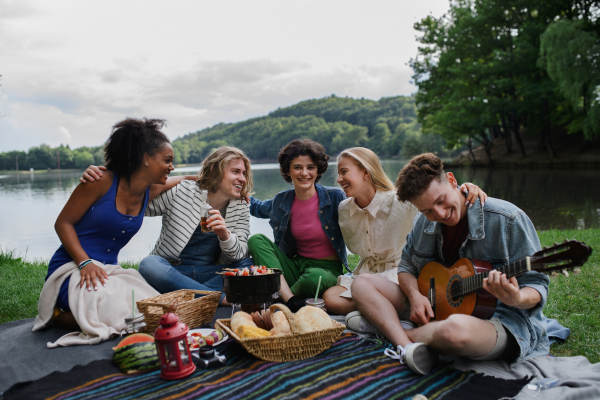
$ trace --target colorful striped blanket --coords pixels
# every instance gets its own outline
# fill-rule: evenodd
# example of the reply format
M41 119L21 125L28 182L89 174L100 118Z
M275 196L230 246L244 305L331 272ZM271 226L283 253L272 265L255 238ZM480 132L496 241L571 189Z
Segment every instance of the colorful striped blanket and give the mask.
M256 359L248 354L235 343L220 349L221 354L228 356L226 366L207 370L200 369L186 379L175 381L161 380L158 371L133 375L122 374L109 360L96 361L68 372L54 373L37 381L19 384L4 393L4 399L21 398L45 398L54 400L119 399L227 399L231 400L252 399L276 400L299 399L345 399L410 399L417 394L423 394L429 399L495 399L515 396L529 379L507 380L470 372L458 371L447 364L441 365L427 376L420 376L413 373L405 366L383 355L384 345L380 340L363 339L351 334L346 334L333 344L330 349L315 357L306 360L284 363L268 362Z

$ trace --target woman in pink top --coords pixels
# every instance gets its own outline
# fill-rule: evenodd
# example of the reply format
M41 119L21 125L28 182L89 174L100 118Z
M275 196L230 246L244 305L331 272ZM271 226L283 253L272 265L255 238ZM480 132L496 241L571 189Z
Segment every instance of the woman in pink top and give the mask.
M304 306L306 298L321 294L327 289L337 283L337 277L343 273L343 265L347 266L346 247L338 223L338 205L346 197L339 188L325 187L318 184L321 177L327 170L329 157L325 152L323 146L311 140L294 140L282 149L279 155L280 172L286 181L293 184L293 188L279 193L271 200L261 201L251 197L250 214L259 218L268 218L273 229L275 242L271 242L265 235L259 234L251 236L248 243L250 253L256 263L271 268L280 268L283 272L281 293L283 299L293 312ZM321 282L317 293L319 278Z

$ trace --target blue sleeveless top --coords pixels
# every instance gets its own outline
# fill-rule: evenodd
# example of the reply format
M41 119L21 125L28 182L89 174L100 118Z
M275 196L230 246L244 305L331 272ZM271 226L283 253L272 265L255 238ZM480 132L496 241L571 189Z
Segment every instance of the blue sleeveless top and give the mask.
M113 172L113 179L110 189L97 201L87 211L74 227L81 245L90 258L106 264L117 264L119 252L140 229L144 218L144 211L149 201L149 188L146 190L142 210L138 215L124 215L117 210L116 203L116 197L119 180L119 176ZM62 244L51 258L46 279L57 269L66 263L74 261ZM61 287L57 305L64 310L68 310L68 289L69 279L67 279Z

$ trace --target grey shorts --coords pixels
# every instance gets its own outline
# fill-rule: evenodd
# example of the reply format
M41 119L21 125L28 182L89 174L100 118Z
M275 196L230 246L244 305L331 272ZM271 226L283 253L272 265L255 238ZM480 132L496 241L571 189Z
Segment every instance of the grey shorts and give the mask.
M480 361L496 360L497 359L504 358L506 354L512 353L515 349L514 350L514 346L519 346L514 339L512 333L509 332L497 318L493 318L488 321L493 324L496 330L497 334L497 338L496 343L494 347L488 354L478 357L469 357L470 359Z

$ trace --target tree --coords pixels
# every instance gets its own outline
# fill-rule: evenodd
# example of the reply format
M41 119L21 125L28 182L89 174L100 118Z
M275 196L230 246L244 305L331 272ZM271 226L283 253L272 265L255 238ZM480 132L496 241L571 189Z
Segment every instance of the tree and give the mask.
M569 125L569 131L574 132L582 130L587 138L591 138L600 132L600 104L597 99L600 92L600 65L600 42L597 32L591 29L590 23L584 20L559 20L549 25L541 38L540 65L546 69L549 75L557 84L558 91L568 100L571 106L576 111L577 116Z
M28 153L28 157L30 168L41 169L56 168L56 159L55 155L56 153L48 144L43 144L38 147L33 147L29 149Z
M75 150L73 153L73 157L74 167L78 169L86 169L90 165L94 164L98 165L99 164L103 164L103 162L96 162L94 157L89 151L83 150Z
M419 89L416 97L419 108L419 119L425 131L442 135L451 146L460 143L470 143L474 140L483 145L489 158L493 138L504 138L508 152L512 152L513 138L522 156L526 156L521 133L526 127L528 133L538 133L542 144L552 158L556 153L550 140L550 132L559 127L564 115L564 98L556 89L556 83L551 80L546 70L538 66L541 34L552 21L569 13L577 15L577 8L591 7L591 2L583 0L575 3L566 1L546 2L539 0L459 0L451 3L450 11L441 18L426 17L414 26L422 34L418 39L421 44L417 57L410 61L414 71L413 77Z

